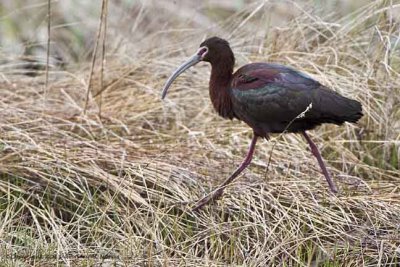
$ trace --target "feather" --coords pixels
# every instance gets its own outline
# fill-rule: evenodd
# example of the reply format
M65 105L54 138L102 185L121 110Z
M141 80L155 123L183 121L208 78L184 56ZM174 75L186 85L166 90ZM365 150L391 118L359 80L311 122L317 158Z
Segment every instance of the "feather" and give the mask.
M317 82L307 75L288 67L277 64L259 63L254 63L246 65L238 70L234 75L231 84L231 97L234 110L237 117L245 122L257 131L259 135L264 136L269 132L278 133L286 130L288 132L297 132L311 129L322 123L330 123L341 124L346 121L355 122L362 116L361 104L357 101L342 96ZM313 106L301 117L297 117L304 112L311 105Z

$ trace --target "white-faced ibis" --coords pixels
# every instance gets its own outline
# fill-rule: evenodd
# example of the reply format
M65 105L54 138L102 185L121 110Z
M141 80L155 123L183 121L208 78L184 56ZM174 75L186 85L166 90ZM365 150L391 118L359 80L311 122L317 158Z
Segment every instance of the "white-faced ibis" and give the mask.
M193 210L197 210L206 204L219 198L222 194L225 187L230 183L250 164L258 137L268 139L268 133L300 133L304 136L319 164L332 192L336 193L337 189L327 170L317 147L305 131L310 130L323 123L331 123L339 125L345 122L356 122L363 116L361 102L344 97L319 83L307 75L289 67L273 63L253 63L243 66L233 73L235 58L227 40L216 37L212 37L202 42L197 52L184 63L169 77L162 91L162 99L166 96L167 90L175 79L187 69L201 61L209 62L212 67L209 85L209 92L212 103L218 114L224 118L231 119L235 118L244 122L252 128L254 134L247 154L244 160L235 172L220 185L214 192L198 201Z

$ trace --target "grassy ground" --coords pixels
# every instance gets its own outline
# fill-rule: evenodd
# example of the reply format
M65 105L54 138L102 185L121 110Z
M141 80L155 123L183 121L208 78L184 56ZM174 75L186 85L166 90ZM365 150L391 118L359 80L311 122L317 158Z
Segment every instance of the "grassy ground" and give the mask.
M321 18L310 7L290 4L294 12L287 23L273 23L269 14L280 12L280 4L265 2L246 2L234 9L223 7L218 19L206 20L207 7L196 8L190 16L176 15L169 20L168 1L159 1L159 6L135 5L120 18L124 23L113 20L117 9L110 2L106 54L102 54L103 43L100 35L96 61L91 69L92 52L75 64L54 65L50 68L48 86L43 63L26 77L26 68L20 68L20 58L4 56L0 78L0 261L2 266L104 265L159 266L224 266L228 265L265 266L398 266L400 262L400 31L398 16L400 5L399 1L375 1L347 15L334 13ZM322 126L310 134L321 149L340 192L337 196L329 194L327 185L304 140L298 135L279 135L258 144L254 161L241 177L228 187L222 200L196 213L190 211L191 204L214 188L235 169L244 156L251 138L251 131L243 122L222 120L211 108L207 89L210 67L200 64L176 80L165 101L160 101L160 90L168 75L197 48L204 37L216 34L229 39L237 58L237 66L253 61L267 61L283 63L301 70L342 94L362 101L365 116L357 125Z

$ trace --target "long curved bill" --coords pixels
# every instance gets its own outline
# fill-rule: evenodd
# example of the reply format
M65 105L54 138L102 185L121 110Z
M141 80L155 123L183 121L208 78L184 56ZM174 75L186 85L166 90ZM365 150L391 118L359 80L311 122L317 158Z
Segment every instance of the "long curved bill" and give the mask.
M175 79L181 74L189 68L194 65L201 61L201 55L200 55L197 53L196 53L180 66L176 69L176 70L168 79L163 88L162 92L161 99L164 99L167 93L168 89Z

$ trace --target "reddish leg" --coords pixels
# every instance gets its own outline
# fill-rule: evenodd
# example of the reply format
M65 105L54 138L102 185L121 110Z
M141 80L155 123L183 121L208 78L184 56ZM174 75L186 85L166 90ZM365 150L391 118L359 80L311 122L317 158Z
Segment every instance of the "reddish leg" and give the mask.
M338 191L333 181L332 180L330 175L327 170L321 155L317 147L314 142L313 142L305 131L301 132L307 141L311 149L311 151L315 157L316 157L324 175L329 185L330 189L333 193L337 193Z
M250 145L249 150L244 160L235 172L228 178L213 192L199 200L196 204L195 207L191 210L195 211L199 210L201 208L205 205L216 200L222 195L223 191L227 185L233 181L251 162L254 153L256 142L258 137L255 133L254 135Z

